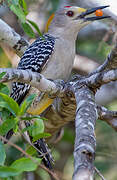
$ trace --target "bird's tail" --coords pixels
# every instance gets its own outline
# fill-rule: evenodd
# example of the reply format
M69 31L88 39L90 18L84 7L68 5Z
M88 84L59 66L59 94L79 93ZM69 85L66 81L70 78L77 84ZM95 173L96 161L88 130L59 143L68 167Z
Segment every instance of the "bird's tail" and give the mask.
M44 164L48 169L52 170L52 163L54 162L49 148L48 147L47 142L46 144L45 139L42 139L42 138L38 140L33 143L35 147L39 150L38 153L41 158L42 156L42 160Z
M47 168L51 170L52 170L52 165L54 161L53 158L51 154L51 152L46 142L45 143L45 139L41 138L42 139L39 139L36 141L31 144L33 144L37 151L40 158L42 158L42 161ZM25 121L26 128L27 126L28 128L31 124L29 121ZM32 138L29 134L29 137L32 143L32 139Z

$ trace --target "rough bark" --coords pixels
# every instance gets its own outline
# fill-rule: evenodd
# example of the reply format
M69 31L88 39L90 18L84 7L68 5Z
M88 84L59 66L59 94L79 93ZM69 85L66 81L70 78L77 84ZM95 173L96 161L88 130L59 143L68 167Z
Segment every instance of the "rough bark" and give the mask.
M94 172L94 168L93 164L95 156L96 142L95 135L94 133L96 121L98 117L96 106L94 98L94 94L88 87L84 86L77 86L74 91L75 91L75 97L77 105L75 122L75 126L76 136L75 140L74 157L74 171L73 180L88 180L93 179Z
M22 56L24 52L27 48L29 46L29 42L27 41L14 31L14 29L13 29L1 19L0 20L0 41L6 43L11 47L13 48L16 53L20 56Z

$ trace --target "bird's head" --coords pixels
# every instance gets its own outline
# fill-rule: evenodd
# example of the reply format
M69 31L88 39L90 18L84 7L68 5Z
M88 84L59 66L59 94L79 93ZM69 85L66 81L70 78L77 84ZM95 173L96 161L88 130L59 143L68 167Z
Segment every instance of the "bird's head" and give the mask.
M90 9L86 9L74 6L65 6L65 7L60 9L50 18L49 23L51 22L50 27L49 29L54 31L54 29L57 30L58 28L58 33L63 31L70 32L70 31L74 33L77 32L79 32L80 29L89 24L93 21L96 20L105 19L103 18L107 18L110 16L104 16L102 10L103 9L108 7L110 6L102 6ZM98 11L97 13L96 15L96 11ZM52 19L53 17L53 21ZM48 24L47 25L48 27Z

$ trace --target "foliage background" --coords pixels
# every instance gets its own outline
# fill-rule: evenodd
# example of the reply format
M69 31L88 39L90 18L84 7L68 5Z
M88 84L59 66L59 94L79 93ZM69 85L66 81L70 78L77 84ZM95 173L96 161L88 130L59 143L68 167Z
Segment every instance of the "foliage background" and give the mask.
M117 142L116 144L117 133L106 124L99 120L97 121L96 130L97 143L96 158L95 165L108 180L117 180L117 175L116 173L117 169ZM76 51L79 55L88 57L98 63L102 63L106 59L107 55L111 49L113 37L113 33L107 38L106 42L102 40L105 35L105 32L102 28L102 32L96 29L92 31L90 26L87 34L86 32L79 33L79 37L76 43ZM68 180L72 180L73 168L73 155L72 155L74 143L74 136L75 138L74 129L74 124L73 122L65 127L64 135L59 143L51 145L53 155L55 159L55 168L58 173L62 178L60 179ZM60 6L60 0L36 0L30 1L32 0L26 0L27 7L26 11L29 11L29 13L26 12L27 18L36 23L43 34L44 28L47 20L50 15ZM6 6L0 6L0 15L2 19L6 21L9 25L15 29L18 33L32 42L33 39L39 35L39 31L35 29L33 25L33 31L29 30L30 32L27 36L22 27L22 23L20 19L12 12ZM17 65L18 57L5 46L1 44L0 49L0 67L13 67ZM13 178L15 180L29 179L30 176L33 179L51 180L49 176L45 171L41 169L37 169L37 171L33 173L33 172L24 173ZM6 164L9 165L15 160L21 157L21 153L17 150L10 146L6 145L7 153L7 160ZM25 149L25 145L20 136L14 136L12 139L16 144ZM116 99L105 106L109 108L109 109L113 110L117 110L117 101ZM96 180L100 179L97 175ZM79 71L77 73L85 73ZM7 48L7 52L4 50ZM83 65L86 66L86 64ZM76 71L73 72L76 73Z

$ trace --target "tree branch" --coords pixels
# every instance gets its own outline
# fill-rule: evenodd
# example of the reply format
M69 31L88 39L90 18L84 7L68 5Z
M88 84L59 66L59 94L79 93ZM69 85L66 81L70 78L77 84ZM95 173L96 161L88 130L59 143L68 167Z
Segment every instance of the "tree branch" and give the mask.
M76 136L75 140L74 157L74 171L73 180L83 180L88 179L86 180L93 179L94 170L93 165L93 163L95 156L96 141L94 132L95 126L96 121L98 117L95 103L94 99L94 95L93 93L88 87L84 86L80 85L82 86L75 86L75 90L74 91L77 104L76 117L75 122Z
M106 180L100 172L96 167L94 167L95 171L98 175L99 176L101 177L101 180Z
M62 81L59 82L55 81L47 80L42 74L30 71L31 70L25 70L9 68L0 68L0 73L5 72L6 72L6 73L2 79L1 78L0 82L20 82L29 84L33 87L37 88L40 91L50 94L52 97L52 95L56 95L56 94L61 96L62 98L64 91L64 82Z
M27 41L18 34L7 24L1 19L0 20L0 41L6 43L15 50L16 53L21 57L25 51L28 47L29 45L28 41Z
M72 87L73 83L72 80L68 83L65 84L63 81L59 81L61 82L47 80L44 76L38 73L29 71L29 70L10 69L4 68L0 68L0 73L3 72L7 72L4 76L0 82L16 81L21 82L27 83L41 91L44 92L48 93L52 98L57 96L62 98L61 106L59 106L59 100L56 105L56 110L52 108L50 109L52 110L46 112L45 117L49 119L49 124L50 122L51 126L48 126L48 122L45 122L46 131L52 133L50 134L54 134L57 130L70 121L74 120L75 116L76 103L75 100L74 96L72 92ZM94 88L96 92L96 89L100 86L105 83L107 83L113 80L113 81L117 80L117 71L116 69L110 71L97 73L83 79L77 75L75 80L77 85L79 84L86 85L91 88ZM113 124L114 119L113 121L109 121L108 122L116 131L115 123ZM55 119L58 119L58 121L55 121ZM52 127L50 128L48 130L48 127ZM56 126L55 127L55 122L56 122Z
M87 77L82 77L81 80L77 81L77 78L79 78L79 75L76 75L75 78L74 76L72 80L75 82L76 80L76 84L78 83L87 85L87 86L95 89L96 90L102 86L103 85L108 83L112 81L116 81L117 79L117 69L112 69L114 70L111 70L100 72L93 74L92 74Z
M117 111L110 111L106 108L102 106L97 105L98 117L99 119L104 121L110 125L116 132L117 130Z

